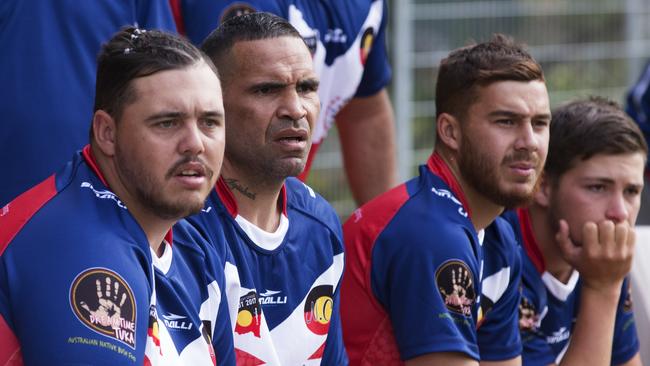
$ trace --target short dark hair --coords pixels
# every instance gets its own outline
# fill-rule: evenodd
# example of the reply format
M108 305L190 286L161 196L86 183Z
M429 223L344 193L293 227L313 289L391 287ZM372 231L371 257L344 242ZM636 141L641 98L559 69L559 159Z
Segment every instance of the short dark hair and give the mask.
M131 82L137 78L149 76L162 71L185 68L203 60L216 72L214 65L201 51L187 40L177 35L155 30L144 30L131 26L122 29L103 45L98 58L94 111L103 110L110 114L114 119L119 120L125 106L136 98Z
M202 51L208 55L216 65L222 66L222 58L237 42L246 41L252 41L283 37L293 37L298 38L304 41L299 32L285 19L273 14L265 12L255 12L229 18L207 36L201 46ZM308 47L306 43L304 47Z
M577 162L586 160L598 154L614 155L639 152L646 156L648 151L648 147L643 135L636 123L626 114L616 102L600 97L591 97L586 99L572 101L562 105L552 112L548 154L544 170L550 179L556 181L567 171L571 169Z
M468 106L476 100L478 88L487 86L497 81L532 81L536 80L545 81L542 69L538 62L526 51L523 45L516 44L511 38L502 34L494 34L490 41L472 45L452 51L440 64L436 88L436 114L448 113L462 119Z

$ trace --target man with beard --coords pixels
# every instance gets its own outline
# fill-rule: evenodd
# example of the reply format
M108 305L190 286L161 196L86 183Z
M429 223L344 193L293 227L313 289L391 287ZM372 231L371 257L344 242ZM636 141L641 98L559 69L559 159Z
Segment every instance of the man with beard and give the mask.
M185 222L179 223L172 239L172 226L183 217L199 211L215 182L222 162L224 145L224 113L219 80L211 61L190 43L176 36L157 31L146 31L131 27L118 32L102 49L98 59L95 105L89 144L59 171L2 208L0 222L0 364L87 364L204 365L235 364L226 301L220 295L224 290L223 270L211 264L220 262L213 248L196 239L199 235Z
M215 189L210 195L203 212L189 219L214 245L221 245L224 233L232 255L225 268L237 360L241 364L295 365L345 365L347 361L342 341L339 315L339 284L343 269L343 247L340 223L332 207L321 197L295 177L303 170L310 147L312 130L320 107L317 92L319 81L314 71L309 49L297 31L284 19L268 13L253 13L229 19L207 37L202 47L218 67L223 85L227 140L223 168Z
M420 175L368 203L353 213L344 226L346 249L346 273L343 280L341 309L345 344L352 364L392 365L403 363L410 365L478 365L479 353L476 328L479 317L483 256L494 255L481 246L482 232L504 209L524 203L532 196L547 153L550 112L548 96L541 67L527 52L503 35L495 35L491 41L455 50L441 62L436 88L437 134L435 148L426 165L420 166ZM510 355L495 355L489 358L507 363L519 363L518 352ZM503 320L516 332L516 318ZM506 275L502 286L516 292ZM512 233L504 232L504 236L512 239Z
M525 365L585 365L640 365L639 346L632 313L629 282L626 277L631 267L635 241L634 225L639 211L647 146L640 129L615 103L601 98L593 98L568 103L554 110L550 131L549 152L540 185L530 206L504 214L520 240L523 266L521 312L521 335L524 347L523 360ZM486 235L486 243L494 239Z

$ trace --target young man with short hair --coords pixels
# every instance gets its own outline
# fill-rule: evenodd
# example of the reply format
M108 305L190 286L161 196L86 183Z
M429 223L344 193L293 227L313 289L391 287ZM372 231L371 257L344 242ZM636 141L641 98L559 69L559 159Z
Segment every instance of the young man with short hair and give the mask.
M181 222L175 228L172 240L172 226L184 217L200 210L218 175L222 163L224 144L224 113L219 80L211 61L187 41L171 34L129 27L119 32L103 46L98 61L95 105L89 145L75 155L64 168L4 207L0 218L0 364L19 363L57 365L81 364L196 365L234 364L229 318L226 306L223 270L212 264L220 261L215 250L202 241L193 240L199 236L187 223Z
M456 50L441 62L436 86L437 136L434 151L427 163L420 168L420 175L371 201L356 211L344 225L346 249L346 270L342 290L342 319L346 347L353 365L392 365L404 362L408 365L476 365L480 359L476 328L481 316L479 306L482 300L483 257L490 255L481 244L481 232L507 207L512 207L527 201L532 196L546 156L550 118L549 100L541 67L523 48L502 35L496 35L492 40ZM518 344L516 339L509 354L493 355L492 360L519 363ZM498 284L516 292L516 277L504 275ZM508 318L500 319L509 325L508 332L516 334L516 313L511 311ZM503 262L490 269L493 274L510 267L512 263ZM515 250L513 240L506 249Z
M522 286L523 292L520 308L520 328L524 348L523 359L525 365L640 365L639 346L632 313L629 282L625 277L631 268L635 239L634 225L639 211L644 169L648 147L639 128L615 103L602 98L592 98L568 103L554 110L551 126L549 152L539 190L528 207L504 214L520 240L523 266Z

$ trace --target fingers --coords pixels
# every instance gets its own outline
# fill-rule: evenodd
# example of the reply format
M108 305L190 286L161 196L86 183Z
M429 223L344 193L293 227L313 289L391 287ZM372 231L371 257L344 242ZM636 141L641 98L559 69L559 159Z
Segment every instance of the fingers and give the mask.
M106 284L106 290L105 294L107 298L110 298L111 296L111 279L108 277L107 276L105 280Z
M101 283L99 279L97 279L96 282L96 286L98 299L101 299L103 296L101 288Z
M562 254L565 259L571 264L575 267L575 262L579 257L581 249L574 244L570 237L569 227L567 222L562 219L558 221L559 226L558 231L555 236L555 239L558 244Z

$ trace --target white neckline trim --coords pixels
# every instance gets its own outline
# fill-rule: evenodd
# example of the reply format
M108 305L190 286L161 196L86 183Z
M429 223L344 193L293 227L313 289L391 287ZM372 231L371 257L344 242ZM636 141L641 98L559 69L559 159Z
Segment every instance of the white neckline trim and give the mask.
M155 268L159 269L161 271L165 274L169 271L172 261L172 247L165 239L162 243L163 253L159 258L150 246L150 250L153 264Z
M236 221L252 242L261 248L270 251L277 249L283 242L289 227L289 219L283 214L280 215L280 223L275 232L268 232L255 225L240 215L235 216Z
M479 241L479 245L482 246L483 246L484 239L485 235L485 231L486 230L482 229L477 232L477 237Z
M548 290L553 296L559 300L564 302L568 297L574 290L579 279L579 273L574 269L567 283L565 284L558 280L553 275L546 271L542 275L542 280Z

